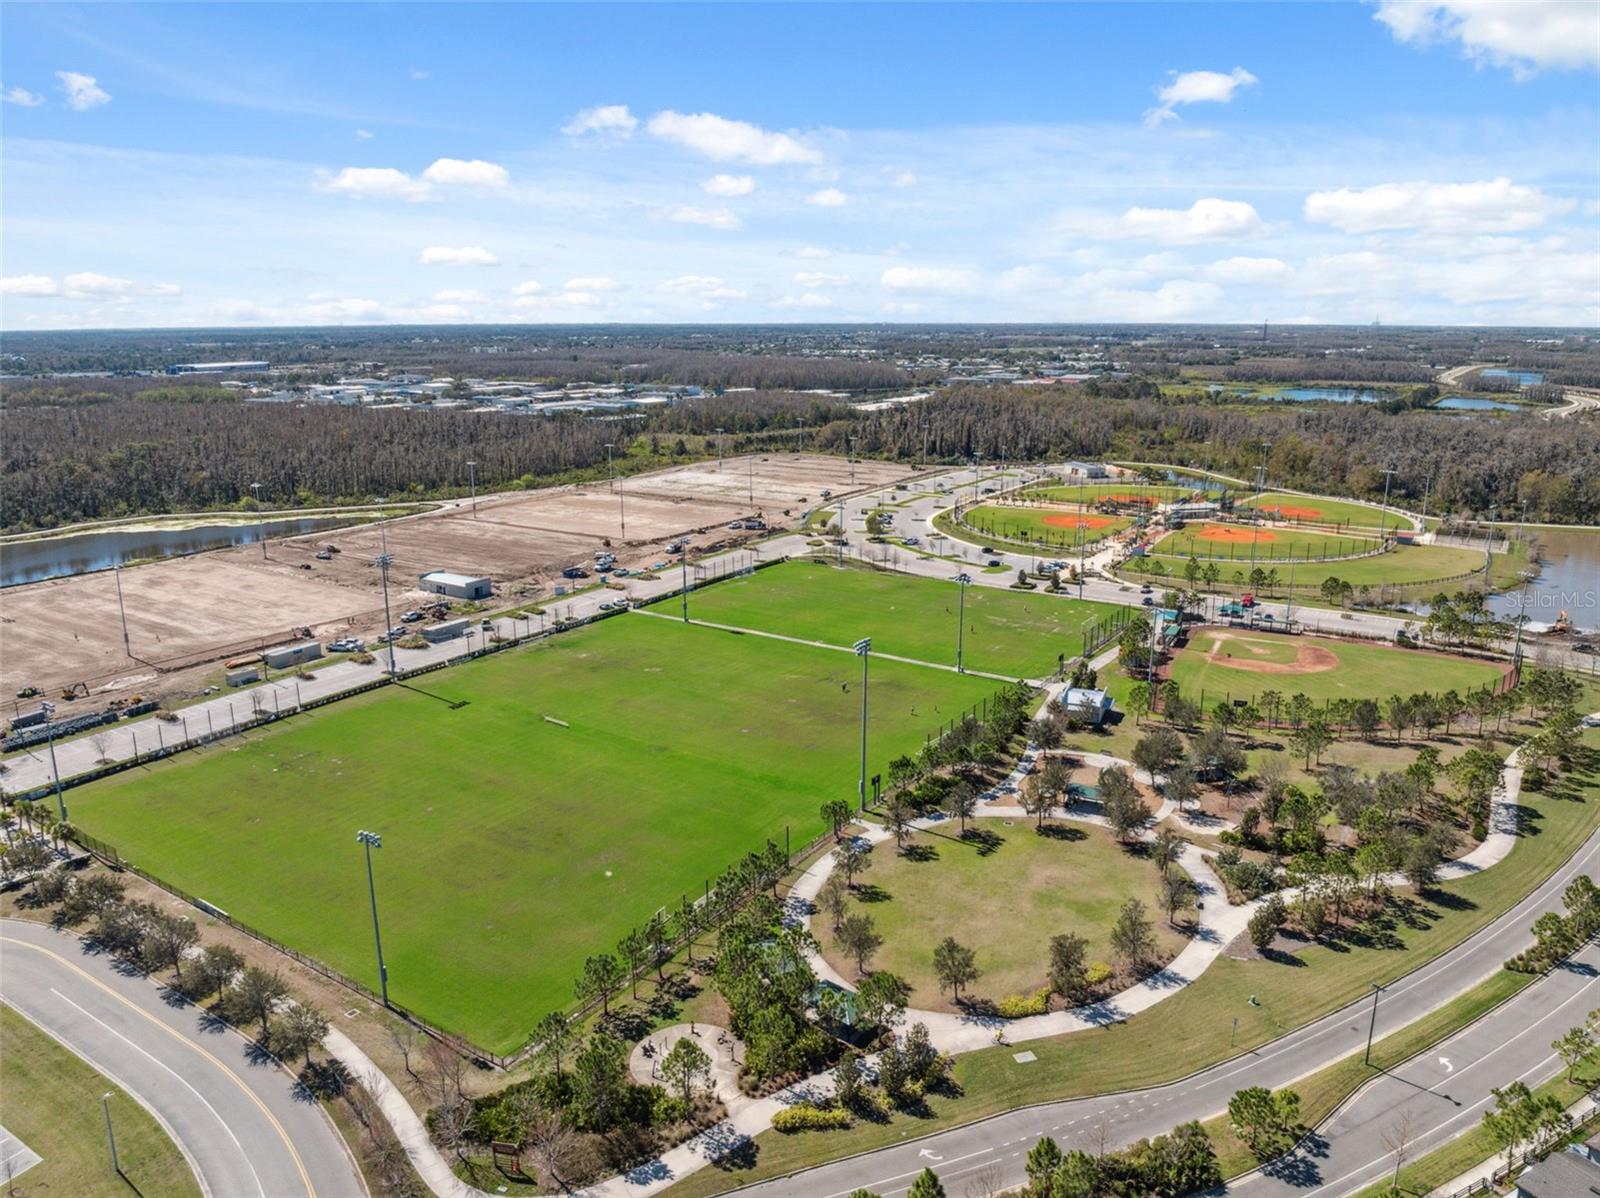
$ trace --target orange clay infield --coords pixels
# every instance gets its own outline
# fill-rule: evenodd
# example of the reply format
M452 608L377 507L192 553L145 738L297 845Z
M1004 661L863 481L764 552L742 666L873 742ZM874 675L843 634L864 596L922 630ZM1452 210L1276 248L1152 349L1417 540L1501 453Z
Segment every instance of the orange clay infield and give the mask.
M1316 519L1324 516L1322 509L1312 507L1294 506L1274 506L1260 509L1265 513L1272 514L1282 518L1297 519Z
M1264 543L1276 540L1276 534L1268 530L1213 524L1207 524L1192 534L1185 530L1183 536L1193 535L1197 540L1226 543L1247 543L1251 542Z
M1116 522L1114 517L1086 515L1051 514L1042 517L1042 523L1049 527L1095 529L1110 526Z
M1294 675L1329 671L1339 666L1339 658L1329 649L1302 641L1295 643L1295 661L1281 662L1251 658L1251 654L1268 652L1267 647L1247 639L1238 638L1225 631L1211 631L1212 643L1207 655L1209 661L1242 671L1267 674Z

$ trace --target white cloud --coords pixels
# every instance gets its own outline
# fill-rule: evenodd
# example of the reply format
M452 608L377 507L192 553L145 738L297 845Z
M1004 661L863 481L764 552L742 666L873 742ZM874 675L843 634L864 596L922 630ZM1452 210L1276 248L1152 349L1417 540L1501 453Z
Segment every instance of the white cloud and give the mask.
M1215 284L1182 279L1168 280L1155 290L1128 290L1108 289L1090 293L1093 309L1103 314L1103 319L1143 322L1160 322L1218 318L1222 292Z
M685 114L666 109L651 118L647 128L654 136L683 146L715 161L740 161L755 165L806 164L823 161L821 153L786 133L765 130L753 124L709 113Z
M804 288L837 287L846 285L851 282L851 276L844 274L835 274L807 271L796 273L793 277L795 282Z
M531 294L523 295L513 301L512 307L519 312L528 313L548 313L576 309L594 308L600 304L600 298L593 293L582 291L564 291L557 294Z
M463 320L469 316L468 310L460 304L454 303L437 303L420 307L416 312L417 317L427 321L449 322Z
M825 248L812 246L802 246L794 251L794 257L805 259L825 259L832 256L832 251Z
M450 158L439 158L422 173L422 179L429 183L445 186L459 186L477 188L503 188L509 186L509 174L504 166L483 160L462 160Z
M432 246L423 249L419 256L419 263L427 265L469 266L485 266L497 264L498 259L493 253L480 246L449 247L445 246Z
M30 91L20 86L14 86L5 90L1 98L6 103L23 107L38 107L43 105L46 101L44 96Z
M363 128L359 128L354 131L354 136L359 140L371 140L375 135L369 130Z
M927 267L897 266L884 270L880 277L880 284L885 288L898 291L955 292L969 290L972 284L971 273L962 269Z
M1305 218L1353 233L1415 228L1436 232L1513 232L1535 227L1551 216L1574 210L1577 201L1548 195L1535 187L1514 184L1506 177L1470 183L1440 184L1420 181L1382 184L1363 189L1344 189L1310 194L1304 203Z
M387 314L384 305L376 300L357 298L337 298L310 303L300 310L305 319L315 322L342 323L377 323L386 319Z
M773 304L773 308L784 309L816 310L831 307L834 301L830 296L812 292L808 292L798 296L784 296Z
M431 71L424 68L411 67L409 71L409 76L412 81L422 81L431 78Z
M743 223L731 212L724 208L709 208L691 205L683 205L668 210L663 214L665 219L678 223L696 224L720 230L739 230Z
M755 182L753 177L747 175L737 176L724 173L720 173L702 183L702 189L710 194L723 197L733 197L747 195L755 190Z
M632 136L639 123L626 105L603 105L581 109L568 124L562 127L562 133L575 137L590 133L604 134L624 139Z
M906 170L902 170L895 173L892 181L895 188L906 188L916 185L918 181L918 177L913 172Z
M849 198L846 193L836 188L825 188L810 194L806 198L806 203L816 206L827 207L840 207L848 204Z
M1230 103L1239 89L1257 84L1258 80L1253 74L1241 67L1235 67L1230 73L1202 70L1179 73L1174 72L1170 81L1156 89L1159 104L1146 112L1144 118L1147 125L1157 125L1164 121L1177 119L1176 106L1205 102L1216 103Z
M0 294L26 296L54 296L60 291L53 277L41 275L20 275L0 278Z
M1483 65L1505 67L1522 79L1542 69L1600 69L1600 6L1585 0L1380 0L1374 18L1386 25L1398 41L1424 47L1436 41L1458 41L1464 56Z
M125 295L133 289L133 283L127 279L105 275L94 272L80 272L65 276L62 282L62 293L71 299L115 297Z
M692 296L704 299L744 299L747 293L729 286L723 279L714 276L684 275L665 281L658 285L656 290L663 293Z
M1118 221L1117 230L1124 236L1169 243L1189 243L1254 236L1266 230L1256 209L1247 202L1203 197L1186 210L1134 207L1127 210Z
M484 298L482 293L473 289L443 289L434 293L433 300L436 304L459 304L481 302Z
M432 189L428 183L418 180L395 168L347 167L330 176L325 172L320 172L313 184L316 190L356 197L398 198L416 202L431 198Z
M1271 257L1249 257L1238 256L1216 261L1204 268L1207 279L1222 283L1264 284L1281 280L1291 272L1288 264L1279 259Z
M78 111L85 111L107 103L111 100L111 96L97 85L96 77L72 71L56 71L56 75L66 96L66 102L69 108Z

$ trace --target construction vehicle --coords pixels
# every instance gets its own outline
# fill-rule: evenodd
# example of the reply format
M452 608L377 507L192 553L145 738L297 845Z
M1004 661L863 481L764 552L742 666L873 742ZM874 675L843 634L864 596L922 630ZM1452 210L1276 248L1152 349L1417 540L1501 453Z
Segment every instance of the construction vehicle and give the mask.
M40 694L39 688L30 685L17 690L16 695L16 699L25 699L34 697Z
M81 696L87 698L90 694L86 683L79 681L63 689L60 696L62 700L69 701Z
M1568 611L1562 610L1549 629L1550 633L1563 634L1573 632L1573 626Z

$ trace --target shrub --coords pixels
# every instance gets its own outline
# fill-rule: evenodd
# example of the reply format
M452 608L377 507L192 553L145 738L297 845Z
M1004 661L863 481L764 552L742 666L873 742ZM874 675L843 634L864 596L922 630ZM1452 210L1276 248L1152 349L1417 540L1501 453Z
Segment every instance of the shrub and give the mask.
M998 1013L1002 1018L1013 1019L1044 1014L1049 1010L1050 989L1046 987L1029 994L1014 994L1004 997L998 1004Z
M1085 975L1086 984L1091 988L1102 985L1112 977L1114 972L1111 966L1102 962L1093 962L1088 965Z
M849 1112L839 1107L822 1107L808 1103L799 1103L780 1110L773 1116L773 1126L775 1130L786 1133L820 1130L843 1130L851 1125L852 1119Z
M395 641L396 647L404 649L416 649L425 648L429 642L419 634L409 634Z

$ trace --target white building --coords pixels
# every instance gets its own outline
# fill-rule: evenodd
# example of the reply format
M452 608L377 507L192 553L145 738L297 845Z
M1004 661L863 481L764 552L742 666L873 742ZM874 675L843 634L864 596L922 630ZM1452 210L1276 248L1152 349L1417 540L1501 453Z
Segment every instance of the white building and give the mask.
M420 576L421 589L434 593L467 600L476 600L488 598L492 595L492 583L488 577L466 575L445 571L435 571Z

